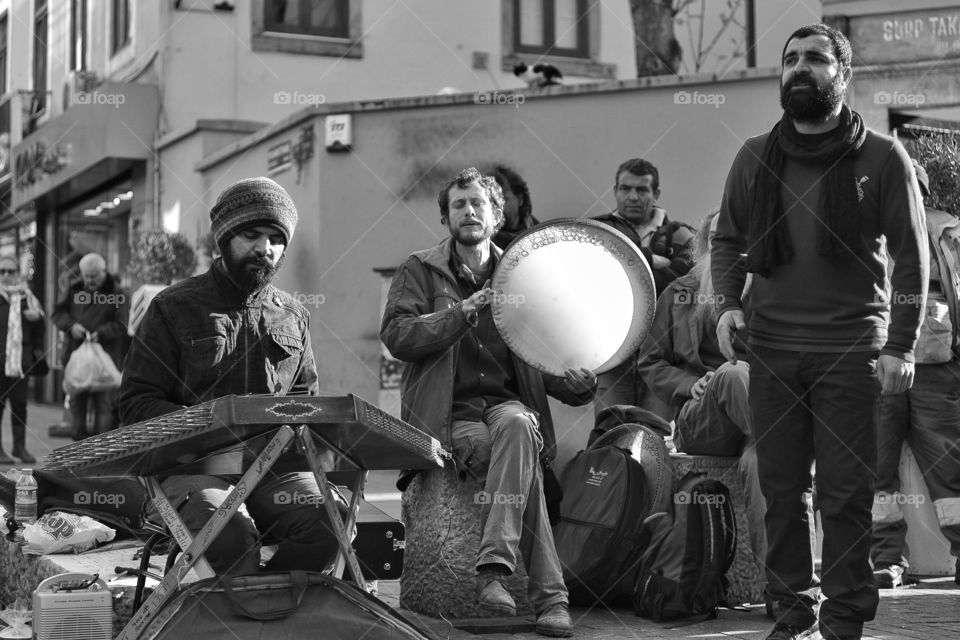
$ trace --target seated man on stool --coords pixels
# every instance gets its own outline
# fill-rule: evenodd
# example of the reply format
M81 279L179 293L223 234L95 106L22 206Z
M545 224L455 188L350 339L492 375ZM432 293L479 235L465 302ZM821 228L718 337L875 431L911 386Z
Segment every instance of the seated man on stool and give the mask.
M301 304L270 283L281 265L297 221L297 212L289 195L281 186L268 178L253 178L238 182L221 193L210 213L212 233L222 254L207 272L166 288L152 300L138 329L124 367L120 398L121 419L128 425L230 394L316 395L319 388L309 329L309 314ZM279 546L266 568L273 571L300 569L323 572L337 556L337 540L322 504L322 495L312 472L280 473L270 471L248 496L243 505L204 554L216 574L250 574L260 569L260 533ZM172 475L162 480L162 489L194 535L222 505L239 476ZM347 510L341 496L334 490L343 517Z
M689 454L740 457L739 470L746 491L751 547L759 561L764 562L766 550L764 526L765 502L760 492L756 454L753 443L748 402L748 363L742 358L735 364L727 363L721 354L716 335L716 318L710 266L710 242L715 229L719 211L715 210L706 217L697 236L697 260L689 273L669 284L658 301L654 322L640 350L638 374L650 389L674 408L674 441L678 451Z
M513 355L496 331L489 305L496 293L488 286L502 251L490 241L503 222L503 198L496 180L469 167L447 183L438 196L442 224L448 228L451 238L432 248L412 254L397 271L390 288L380 337L395 358L407 362L402 381L402 419L433 435L454 452L461 471L480 477L486 474L485 488L487 499L481 509L481 536L477 559L479 604L488 611L515 616L516 604L500 580L513 572L521 554L529 577L528 593L537 617L537 633L564 638L572 634L567 593L553 539L544 497L540 457L552 458L555 440L547 398L547 392L568 404L581 405L592 401L597 379L589 370L568 370L564 378L543 375Z

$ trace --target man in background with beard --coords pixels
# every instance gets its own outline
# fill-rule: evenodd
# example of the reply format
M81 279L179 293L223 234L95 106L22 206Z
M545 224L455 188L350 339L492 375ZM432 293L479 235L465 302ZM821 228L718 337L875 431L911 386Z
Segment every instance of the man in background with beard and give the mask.
M734 333L745 326L740 297L747 272L754 273L750 296L749 350L750 354L749 398L761 487L766 503L768 593L777 606L777 621L767 640L815 637L820 586L825 597L819 607L819 629L825 640L860 639L864 622L874 618L879 598L869 562L879 394L901 393L912 385L915 347L926 295L928 260L923 207L910 159L896 139L867 129L860 116L842 103L852 75L850 42L835 29L818 23L798 29L787 40L782 54L781 99L784 116L771 132L746 141L728 174L712 251L712 274L718 301L718 343L725 359L735 364ZM818 504L823 528L822 582L816 577L805 494L812 489L811 467L815 463ZM889 281L884 270L891 257L895 265Z
M207 272L164 289L153 299L140 324L124 368L120 397L120 415L125 424L140 422L229 394L317 395L317 372L311 345L308 311L288 294L271 285L297 224L297 212L289 195L280 185L264 177L239 181L221 193L210 213L212 232L222 255ZM335 559L337 544L323 507L320 490L312 473L276 473L271 470L245 500L246 511L237 512L204 554L216 574L254 574L260 567L260 529L268 543L280 543L266 570L323 570ZM163 479L161 487L194 535L224 502L239 476L175 475ZM346 504L334 489L343 514Z
M454 455L460 475L485 479L476 565L478 605L487 613L516 616L516 603L502 583L524 561L528 577L528 595L536 617L536 631L542 635L564 638L572 635L567 592L548 517L540 458L550 465L555 454L555 436L547 394L575 407L591 401L598 381L589 369L567 370L563 378L541 373L513 354L494 326L491 305L497 293L489 285L502 252L491 240L503 222L503 197L498 182L470 167L451 179L439 193L440 218L452 237L431 248L413 253L399 268L390 286L380 336L394 357L407 363L403 373L401 418L439 439ZM406 473L397 485L404 491L411 478Z

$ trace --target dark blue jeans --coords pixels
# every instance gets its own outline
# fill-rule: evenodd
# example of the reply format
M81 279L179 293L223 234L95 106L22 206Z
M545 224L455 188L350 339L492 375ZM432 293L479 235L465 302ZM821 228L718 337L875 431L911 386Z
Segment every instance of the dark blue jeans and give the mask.
M767 565L768 591L776 603L778 620L792 625L809 627L816 619L816 604L819 590L825 597L819 609L820 631L825 635L861 635L864 622L874 619L879 599L869 562L871 518L877 449L877 427L880 386L875 374L877 352L821 353L796 352L753 346L750 362L750 399L757 450L761 489L766 499ZM812 464L816 462L816 488L823 530L822 580L815 575L807 496L813 485Z

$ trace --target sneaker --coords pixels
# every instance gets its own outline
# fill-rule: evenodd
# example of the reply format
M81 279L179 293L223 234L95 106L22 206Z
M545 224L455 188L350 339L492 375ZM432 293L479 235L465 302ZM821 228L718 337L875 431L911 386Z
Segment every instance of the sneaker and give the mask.
M881 566L874 571L873 574L876 586L880 589L892 589L903 585L903 577L905 570L902 565L894 564L885 566Z
M536 632L541 635L552 637L569 637L573 635L573 627L568 610L568 605L565 603L558 603L553 605L536 617Z
M478 602L479 607L486 612L494 615L511 616L516 616L516 605L513 598L503 585L502 580L506 574L500 570L483 568L479 571L477 584Z
M802 640L818 638L817 627L816 623L808 627L803 627L795 626L784 623L777 623L765 639L766 640Z

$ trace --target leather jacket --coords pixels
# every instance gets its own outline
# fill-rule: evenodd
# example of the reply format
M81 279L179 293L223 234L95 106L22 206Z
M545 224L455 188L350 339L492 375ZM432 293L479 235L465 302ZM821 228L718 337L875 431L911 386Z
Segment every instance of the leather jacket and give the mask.
M124 367L120 396L120 418L125 425L138 422L229 394L317 395L318 391L317 371L311 346L308 311L288 294L270 285L246 297L227 275L221 260L217 260L208 272L171 286L158 294L151 303L138 329Z

